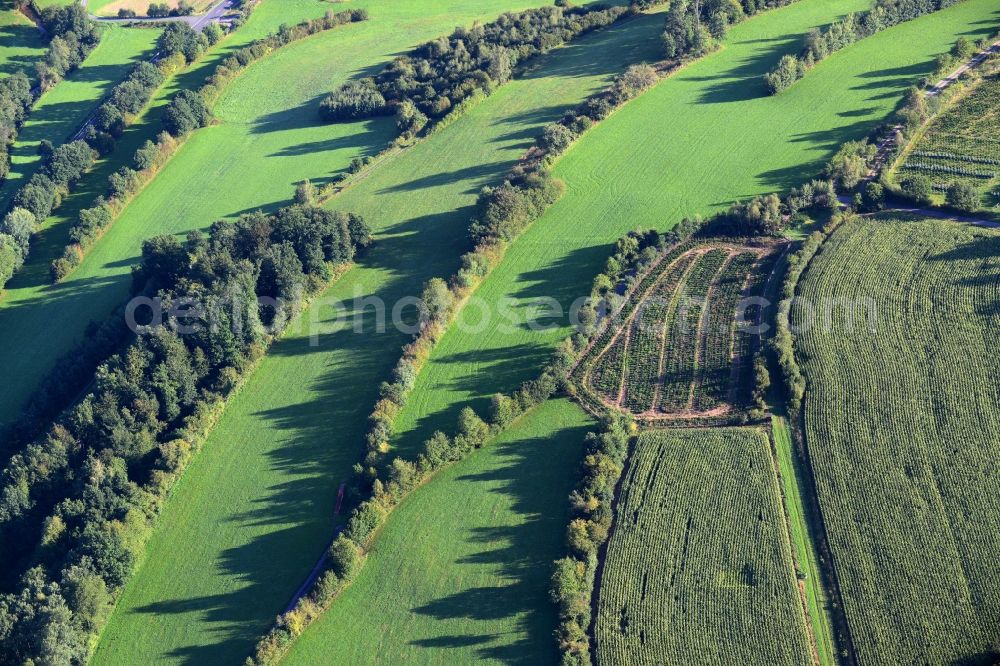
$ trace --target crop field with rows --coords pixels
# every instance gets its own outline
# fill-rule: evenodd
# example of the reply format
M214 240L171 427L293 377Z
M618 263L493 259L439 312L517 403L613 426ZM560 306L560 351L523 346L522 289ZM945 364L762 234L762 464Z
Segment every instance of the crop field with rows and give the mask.
M903 173L921 173L929 177L937 190L942 190L955 181L967 182L982 192L985 206L1000 206L1000 111L1000 72L985 78L967 95L933 121L927 131L907 157L901 168Z
M595 631L597 664L812 664L810 640L796 581L776 473L767 435L753 428L646 432L638 438L622 488L599 588Z
M986 653L1000 642L1000 478L997 465L1000 458L1000 357L997 353L1000 328L1000 232L945 222L880 219L850 222L836 231L807 270L799 292L810 304L835 304L829 326L805 318L803 309L793 312L796 322L806 327L796 340L807 381L804 416L807 442L851 635L860 663L884 663L888 654L894 663L948 663Z
M636 290L584 359L577 373L578 380L604 403L653 419L674 416L714 416L746 403L746 373L753 347L749 335L740 329L752 322L745 318L750 309L742 307L744 297L757 294L764 281L754 274L771 272L775 246L745 247L734 244L708 242L693 248L678 248L665 256Z

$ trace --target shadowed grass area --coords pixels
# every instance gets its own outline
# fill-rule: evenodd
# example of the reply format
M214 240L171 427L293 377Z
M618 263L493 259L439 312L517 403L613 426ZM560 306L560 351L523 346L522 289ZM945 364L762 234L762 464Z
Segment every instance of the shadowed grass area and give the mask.
M6 210L15 192L27 182L40 165L41 159L37 151L42 140L48 140L57 146L70 139L115 85L124 79L133 65L151 55L159 30L151 29L125 28L113 26L105 28L99 44L81 65L39 99L30 112L10 152L11 170L0 189L0 210Z
M20 12L13 9L5 9L0 12L0 76L7 76L21 69L25 70L29 77L34 77L33 64L45 54L46 47L40 32L34 24Z
M557 620L548 593L552 561L563 555L568 506L566 498L576 480L585 434L594 424L578 406L564 399L549 401L530 412L494 442L434 477L427 486L418 489L391 515L357 580L335 601L335 607L304 633L283 663L290 664L424 663L449 664L479 662L517 664L556 663L558 659L552 634Z
M293 330L281 340L230 407L166 505L144 563L128 586L98 649L94 663L125 663L138 657L179 662L239 661L303 581L330 538L337 488L361 456L365 417L375 401L378 382L386 377L408 337L395 329L376 334L373 309L362 312L349 302L356 296L378 296L391 305L400 297L414 293L426 278L453 271L466 244L466 228L479 187L498 180L516 161L545 124L601 87L630 63L656 57L662 16L647 16L586 37L543 58L529 76L505 85L453 124L418 145L385 161L369 176L333 202L334 207L362 213L376 231L377 245L323 297L347 302L348 319L319 301L303 315L302 321L316 320L321 334L312 346L309 335ZM265 78L263 70L239 82L249 96ZM311 138L303 131L274 129L302 139L284 144L287 151ZM449 30L455 16L439 17L441 31ZM311 141L321 141L327 126L316 125ZM288 72L274 63L275 82ZM273 125L266 115L251 125ZM362 123L347 127L370 128L376 123ZM364 44L379 33L365 33ZM356 323L365 334L352 332Z
M862 138L892 113L918 78L934 69L934 56L949 49L959 36L980 37L996 29L1000 11L990 0L971 0L870 37L822 61L808 76L780 96L767 96L760 78L783 54L798 49L808 29L868 4L866 0L804 0L732 28L724 50L694 63L621 110L581 139L556 166L555 175L567 184L566 194L512 246L505 259L475 294L493 318L473 335L452 327L438 344L399 420L395 448L410 456L433 431L450 425L465 404L484 412L491 393L510 390L537 371L570 329L565 325L534 331L525 324L542 298L555 298L566 312L574 299L588 294L591 280L602 269L614 240L633 228L668 229L685 216L712 213L743 197L786 189L818 174L823 164L844 141ZM506 303L511 318L497 316L501 303Z

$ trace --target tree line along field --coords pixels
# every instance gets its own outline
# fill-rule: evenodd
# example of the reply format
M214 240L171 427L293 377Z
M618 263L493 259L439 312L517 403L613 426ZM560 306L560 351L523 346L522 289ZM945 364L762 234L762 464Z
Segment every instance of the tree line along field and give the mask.
M798 590L774 463L767 435L758 428L720 429L702 430L654 430L643 432L636 440L618 496L613 530L608 542L598 590L594 631L598 664L654 663L699 664L813 664L810 639Z
M725 242L702 241L689 248L686 243L668 253L640 285L581 362L576 374L585 387L597 394L601 402L644 418L719 416L749 403L752 343L746 328L757 323L744 299L759 297L781 245L766 243L754 247Z
M290 199L296 182L310 177L319 181L346 166L352 158L373 150L371 145L386 135L367 124L335 126L318 125L309 101L327 88L331 77L347 77L351 71L405 47L404 32L382 31L385 47L380 50L365 42L365 51L341 53L335 44L359 31L359 42L372 39L371 26L357 24L298 42L253 66L238 78L216 106L216 124L195 133L156 178L136 198L94 246L70 277L54 286L47 277L49 263L65 244L73 218L58 211L45 225L53 230L40 239L47 251L33 254L23 276L10 284L0 304L0 363L10 363L8 380L0 384L0 424L7 423L18 414L34 388L83 337L89 321L102 321L128 294L131 272L144 240L159 233L181 233L208 226L215 220L259 208L273 210ZM254 11L249 21L191 70L169 83L163 94L201 85L214 64L237 48L277 30L281 24L322 16L331 6L321 0L264 0ZM106 167L112 172L132 157L126 148L161 130L158 112L128 131ZM76 190L98 194L108 183L95 172L95 178L85 177ZM74 200L72 206L89 206L92 198ZM441 30L430 26L423 28L430 37ZM44 337L47 343L43 349L31 343ZM386 18L403 19L404 9ZM159 108L166 100L160 96L153 104ZM315 63L303 69L301 61Z
M46 139L57 146L70 139L102 102L109 91L126 76L134 64L151 56L160 30L105 26L100 43L81 65L53 88L44 93L31 110L10 152L11 171L0 187L0 205L5 210L14 194L34 173L41 161L38 151L41 142Z
M641 173L640 168L623 157L617 172L612 158L607 173L586 180L587 197L573 210L577 215L553 217L553 213L569 199L581 196L582 192L571 184L562 202L558 203L515 243L504 261L485 282L478 292L493 308L501 295L541 296L552 295L573 299L572 285L584 285L591 279L607 256L606 244L636 224L639 209L633 209L631 218L610 213L606 198L620 206L622 191L606 191L604 177L620 172L623 183ZM469 396L486 396L497 390L508 390L519 381L533 375L565 330L547 333L521 331L503 338L492 326L473 335L463 333L456 327L448 331L431 356L431 364L424 368L403 414L404 427L412 430L415 419L428 419L421 427L427 433L436 428L451 429L457 408L469 403ZM769 66L772 50L760 45L787 34L788 24L764 23L769 17L804 10L796 5L753 20L733 29L726 49L690 66L679 75L666 81L597 127L566 155L557 167L557 174L566 180L568 161L581 155L593 165L600 160L587 151L611 124L624 123L633 108L661 90L676 92L676 79L687 74L699 80L697 94L686 97L681 107L693 105L695 99L718 87L721 76L708 77L703 67L716 59L727 58L724 64L709 71L725 72L754 59L754 53L764 61L763 68ZM859 116L858 109L877 115L869 106L875 102L883 115L890 113L896 101L888 100L892 92L902 98L910 79L886 73L876 84L870 81L870 62L877 52L895 41L870 47L864 45L862 54L855 56L849 49L850 75L821 66L812 74L818 82L799 102L802 108L798 127L786 129L788 146L800 150L803 119L811 117L818 100L827 100L822 91L832 83L824 72L832 71L831 78L845 87L864 83L866 92L856 93L851 112L828 109L827 123L841 129L844 123L855 132L861 130L843 118ZM310 655L338 655L346 637L337 628L355 622L356 618L376 616L377 599L368 596L359 600L353 598L349 607L339 599L325 612L321 620L304 634L299 645L310 644ZM936 46L910 41L911 53L896 51L893 67L901 67L904 62L916 71L938 50L947 50L957 34L968 30L968 26L991 14L993 9L984 2L957 14L952 11L945 20L934 24L935 31L945 25L947 33ZM633 135L623 129L605 146L609 154L617 150L631 151L651 136L637 128L651 125L631 124ZM411 432L405 432L394 443L395 450L404 455L414 452L421 438ZM813 149L825 155L824 146L832 152L838 144L825 132ZM742 69L733 79L744 83L755 79L756 73ZM805 3L801 6L812 12L830 11L829 6ZM654 136L674 142L679 140L673 132L665 130ZM435 410L442 410L443 404L452 410L442 416L426 417ZM649 193L656 190L636 187L633 181L632 191ZM687 167L698 168L699 161L691 156ZM396 562L405 562L406 553L392 556ZM702 194L708 207L716 199L708 199L709 194ZM727 159L735 159L730 148L723 156ZM649 111L648 121L655 124L656 115ZM740 32L763 24L767 26L750 32ZM573 253L581 244L590 251ZM749 159L740 163L744 169L751 168ZM422 594L419 587L408 594L415 596ZM519 252L530 237L533 244ZM365 627L366 636L378 629ZM731 120L741 116L730 109ZM754 132L765 131L758 122ZM617 223L622 224L620 229L607 229ZM854 84L847 84L854 76L860 80ZM486 401L482 399L472 404L478 407ZM690 113L704 113L706 109L700 108ZM655 225L664 227L661 217ZM664 159L662 149L656 159ZM717 181L702 175L714 185ZM761 143L762 150L771 144ZM380 648L390 649L388 642ZM820 22L813 13L811 20Z
M2 9L0 13L0 76L7 76L21 69L30 69L34 62L45 55L45 46L40 33L36 26L25 16L20 12L13 9Z
M784 55L799 48L809 29L868 6L866 2L802 0L730 28L724 49L692 63L590 130L555 166L553 175L566 183L566 193L512 245L503 262L485 280L475 295L493 312L506 300L517 317L513 328L495 320L472 336L454 328L445 333L418 377L411 399L398 418L393 447L404 455L414 452L436 430L449 427L466 404L484 412L492 393L511 390L534 374L571 330L567 325L532 331L525 323L540 297L555 297L566 311L575 298L586 295L591 280L603 267L610 245L631 228L668 229L685 216L719 210L738 198L799 185L802 179L815 174L844 141L862 137L891 114L916 79L932 70L935 55L948 51L960 34L986 35L991 31L997 8L986 0L971 0L883 32L846 48L817 65L808 76L780 96L767 95L761 76ZM675 119L668 128L662 125L665 117ZM643 128L659 127L652 136Z
M1000 96L1000 72L984 78L974 89L935 119L907 157L901 167L902 175L918 173L928 176L937 190L943 191L951 184L959 181L969 183L982 193L984 206L992 207L1000 205L1000 108L997 101Z
M181 653L212 660L241 660L308 574L331 537L337 489L360 458L365 418L376 398L377 386L389 373L408 337L392 328L377 335L372 313L336 323L329 307L305 311L300 321L319 320L322 327L318 347L294 323L241 392L231 400L223 417L165 506L144 562L128 586L95 654L95 663L131 663L131 659L170 660ZM497 180L512 166L544 125L601 87L632 62L653 58L663 18L654 15L594 33L539 60L529 77L506 84L455 123L389 160L330 203L335 209L363 213L377 234L376 246L322 298L340 298L349 305L356 293L395 302L429 277L454 271L465 245L465 234L479 187ZM289 71L265 60L232 88L253 96L264 80L278 87ZM449 31L454 14L437 17L439 31ZM374 30L358 40L366 47L380 34ZM364 336L351 332L356 320L363 324ZM359 122L353 132L371 126Z
M809 266L799 287L800 297L820 308L816 322L798 307L792 317L804 329L796 335L796 349L807 379L804 413L805 436L850 632L859 663L994 663L1000 643L1000 563L1000 481L996 471L1000 447L1000 362L997 355L1000 263L1000 232L941 221L882 217L846 223L832 235ZM829 326L822 323L823 312L833 303Z
M108 16L113 17L118 15L119 10L125 9L134 11L139 16L145 16L150 4L149 0L89 0L88 5L88 10L95 15L104 17ZM195 14L202 13L214 4L217 0L188 0L187 4L194 9ZM181 0L159 0L158 4L165 4L172 9L177 7Z

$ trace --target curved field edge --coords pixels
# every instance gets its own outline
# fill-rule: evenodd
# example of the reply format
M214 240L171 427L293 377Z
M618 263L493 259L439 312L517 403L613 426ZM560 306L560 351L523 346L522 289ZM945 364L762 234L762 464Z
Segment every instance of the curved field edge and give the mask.
M566 193L512 245L504 260L477 290L480 308L496 315L506 303L506 314L480 325L477 314L468 319L478 325L476 334L464 334L455 325L445 333L419 376L412 397L398 419L394 447L406 458L433 432L453 423L460 408L469 404L483 412L492 393L509 391L540 367L568 332L565 315L574 299L581 297L607 256L607 246L631 228L668 229L686 215L711 213L749 195L787 189L821 170L821 166L844 141L863 137L892 113L911 84L934 68L933 56L949 49L959 34L987 34L1000 13L988 0L971 0L880 33L828 57L792 89L775 98L767 95L760 75L784 54L797 48L805 32L867 3L802 1L732 27L723 50L691 64L638 98L588 133L557 163L553 174L567 184ZM547 330L531 330L526 322L543 299L553 298L562 306L563 318L546 318Z
M377 384L387 376L407 336L393 329L376 335L374 316L361 315L350 302L356 296L378 296L391 305L430 276L452 272L466 246L465 233L479 187L500 177L513 165L543 126L605 84L633 61L656 53L662 18L650 17L588 36L545 57L528 77L506 84L455 123L397 156L333 202L334 207L364 214L376 232L377 244L325 297L346 302L348 319L341 318L320 299L299 321L319 328L291 331L277 344L239 396L230 403L218 426L173 492L148 547L146 559L127 588L99 647L94 663L113 663L136 654L169 661L188 654L207 659L241 659L306 576L331 536L337 487L360 457L365 415L375 401ZM353 333L354 324L362 326L364 336ZM440 19L449 27L454 17Z
M637 438L616 503L615 519L601 570L594 625L597 662L610 664L631 661L670 663L813 664L812 649L794 571L777 475L768 437L760 428L646 431Z
M1000 485L993 470L1000 447L997 401L1000 397L1000 368L996 355L1000 237L998 232L945 221L883 218L848 222L833 233L810 264L798 286L801 297L813 302L853 304L835 309L829 325L809 325L803 310L793 311L794 321L804 327L795 339L807 383L804 413L806 440L847 619L859 662L878 662L886 653L906 662L949 663L989 663L999 657L1000 596L995 583L1000 572L995 554L1000 544L1000 512L997 507Z
M558 659L552 635L557 619L547 595L552 561L562 553L567 497L574 483L585 434L594 422L576 404L561 398L536 407L481 450L441 472L403 501L384 526L359 576L337 599L338 614L325 614L300 637L282 663L289 664L362 663L375 654L387 662L470 663L474 661L536 663L556 663Z

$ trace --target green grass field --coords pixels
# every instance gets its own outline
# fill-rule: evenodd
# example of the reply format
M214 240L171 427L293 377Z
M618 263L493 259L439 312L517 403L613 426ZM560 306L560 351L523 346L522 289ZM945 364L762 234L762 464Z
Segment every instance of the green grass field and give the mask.
M337 487L360 457L365 418L375 400L377 384L389 373L408 337L392 329L383 335L373 335L371 317L365 319L366 335L356 335L327 308L313 307L302 318L321 317L324 331L317 347L310 347L308 336L293 330L277 345L229 408L200 455L191 465L165 509L144 564L128 587L99 648L96 663L127 663L139 653L152 660L180 659L189 654L210 659L238 660L244 656L311 569L330 536ZM508 84L456 122L415 147L382 163L371 175L333 202L336 207L364 213L377 233L377 246L325 296L340 299L376 295L391 304L430 276L452 272L465 245L465 232L478 188L506 173L544 125L603 85L632 61L655 57L663 18L651 15L587 37L544 58L530 76ZM248 100L267 79L283 84L286 69L275 67L272 80L254 70L234 87L227 104L244 85ZM454 22L452 15L440 18L443 31ZM189 546L182 550L175 548L179 537Z
M808 76L780 96L767 95L760 77L786 53L796 51L809 28L870 4L865 0L803 0L732 28L723 51L694 63L628 105L585 136L556 166L555 175L567 184L567 193L511 247L504 261L479 288L477 295L494 314L504 301L522 325L510 326L496 317L473 336L453 328L444 335L418 379L412 398L400 418L395 447L409 455L436 429L453 423L459 409L468 404L484 411L489 394L509 390L536 373L568 331L566 325L539 332L523 325L539 298L554 297L566 308L576 298L587 294L592 277L600 271L616 238L637 227L667 229L686 215L716 211L740 197L788 188L817 173L826 159L846 140L863 137L896 108L913 82L934 69L934 55L948 50L959 35L982 36L994 30L1000 11L991 0L972 0L883 32L843 50L820 63Z
M46 51L46 46L37 27L25 16L21 12L9 9L0 11L0 76L7 76L22 68L32 79L34 75L33 65L35 61L42 57Z
M133 64L150 56L159 31L150 29L130 29L108 25L102 35L100 43L79 68L42 96L32 109L11 150L11 171L0 189L0 208L5 210L14 194L37 170L40 160L37 150L42 140L48 140L57 146L70 139L90 115L103 101L106 94L127 75Z
M1000 262L1000 232L938 221L858 220L837 230L810 265L798 290L811 303L857 303L851 327L850 311L839 305L827 326L817 321L796 337L808 384L805 405L806 436L823 514L853 642L861 663L913 663L994 663L1000 638L1000 559L1000 489L995 464L1000 452L1000 363L997 356Z
M142 241L159 233L171 233L206 227L214 220L259 207L274 208L291 198L295 182L308 177L320 180L345 167L353 157L377 150L390 137L386 122L320 126L315 110L319 100L333 85L376 60L383 59L411 44L405 25L412 27L415 41L432 37L461 18L452 2L441 2L436 24L427 12L387 5L382 21L346 26L297 43L249 69L220 103L217 112L220 123L197 133L100 240L72 276L56 286L49 283L48 264L62 252L74 211L89 205L94 195L105 190L107 174L132 157L135 146L160 130L159 114L152 114L149 122L132 128L102 173L83 179L76 190L87 193L66 202L66 212L46 222L47 229L21 278L12 281L0 305L0 363L11 363L9 380L0 384L0 424L11 420L60 355L67 353L82 336L89 320L103 320L128 293L131 264L136 264ZM201 67L178 83L189 88L202 84L210 65L230 50L273 31L284 23L322 15L331 5L320 0L265 0L254 12L249 22ZM511 1L498 4L496 11L521 4ZM44 348L30 343L43 337L47 342ZM357 49L343 50L339 44L357 44ZM373 12L381 5L371 2ZM411 24L399 23L408 16Z
M558 660L552 635L557 618L547 593L553 560L563 555L568 495L576 478L585 433L594 425L580 408L565 400L553 400L535 409L491 444L433 478L430 483L414 492L391 516L357 580L338 598L331 610L301 636L283 664L425 663L429 664L486 663L553 664Z
M676 431L650 431L639 436L622 484L600 581L594 630L598 664L654 663L663 664L812 664L811 648L792 560L775 467L767 435L752 428Z

